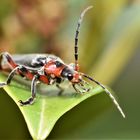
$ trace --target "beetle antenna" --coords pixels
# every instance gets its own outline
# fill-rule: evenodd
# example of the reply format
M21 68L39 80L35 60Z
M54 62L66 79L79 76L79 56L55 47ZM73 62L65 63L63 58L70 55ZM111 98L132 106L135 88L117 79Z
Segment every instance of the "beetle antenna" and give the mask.
M88 79L94 82L105 90L105 91L109 96L119 111L123 117L124 119L125 117L125 115L122 109L119 104L115 98L107 88L104 88L106 87L99 82L89 76L82 73L83 76Z
M81 14L79 19L78 22L75 35L75 47L74 45L75 53L75 70L78 71L79 70L78 63L78 37L80 30L80 26L82 22L84 16L87 11L93 7L94 6L90 6L85 9L84 10Z

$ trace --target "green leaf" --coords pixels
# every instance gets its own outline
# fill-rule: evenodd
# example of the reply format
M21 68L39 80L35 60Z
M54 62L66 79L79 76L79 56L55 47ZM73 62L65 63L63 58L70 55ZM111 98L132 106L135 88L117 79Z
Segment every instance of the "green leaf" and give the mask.
M15 102L18 106L22 113L24 117L31 135L33 139L44 139L48 136L55 124L58 119L64 114L71 109L84 100L94 95L101 93L103 90L102 88L98 87L97 87L90 91L92 92L82 95L77 95L70 89L66 90L62 96L58 96L57 93L59 92L55 88L51 86L46 86L49 88L48 93L40 94L38 92L37 97L35 103L32 105L24 106L20 106L18 102L18 100L25 100L31 96L30 90L25 86L24 85L14 81L10 84L12 85L5 86L4 89L8 94ZM5 75L4 77L1 73L0 75L0 81L5 81Z

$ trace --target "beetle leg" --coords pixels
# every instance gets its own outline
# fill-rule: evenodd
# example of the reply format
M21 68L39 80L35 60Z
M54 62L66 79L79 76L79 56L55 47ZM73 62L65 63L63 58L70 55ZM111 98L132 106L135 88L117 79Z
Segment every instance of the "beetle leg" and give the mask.
M31 90L32 96L28 99L25 101L19 100L19 102L22 106L25 105L32 104L33 103L36 96L36 85L38 80L40 76L39 75L35 75L32 80L31 86Z
M74 89L77 93L79 92L75 86L75 84L72 84L72 85Z
M82 94L84 92L80 91L77 87L76 89L76 84L72 84L72 85L74 89L77 93Z
M83 89L83 93L86 92L90 91L91 89L91 87L89 87L89 83L83 80L77 85L81 85L79 86Z
M5 81L7 82L1 82L0 84L0 88L11 83L11 81L16 73L16 72L19 68L19 66L17 67L12 70L8 76L7 80Z
M10 73L6 81L7 82L1 82L0 84L0 88L11 83L11 81L16 73L17 71L17 74L21 74L19 75L23 74L22 75L27 77L28 79L32 79L33 77L33 76L28 70L25 66L19 65L20 66L16 66Z
M7 61L12 67L12 68L16 68L18 66L14 61L11 56L8 52L4 52L0 54L0 69L2 69L2 61L4 56Z
M57 94L60 95L61 95L64 90L64 88L63 88L58 84L56 84L56 87L60 89L59 93Z
M80 92L84 93L87 92L91 89L89 88L85 88L83 84L81 83L78 84L83 91Z

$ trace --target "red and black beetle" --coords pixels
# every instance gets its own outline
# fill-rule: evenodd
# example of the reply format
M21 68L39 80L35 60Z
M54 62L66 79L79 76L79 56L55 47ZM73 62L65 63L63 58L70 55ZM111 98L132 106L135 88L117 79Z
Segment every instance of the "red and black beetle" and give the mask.
M49 85L56 83L56 85L61 91L62 93L63 89L60 87L60 83L65 80L68 80L72 85L76 92L81 93L87 92L91 89L87 88L86 88L85 84L89 84L84 80L83 81L83 77L89 79L89 80L94 82L101 87L102 87L112 100L124 118L125 116L121 108L113 96L104 85L87 75L83 73L79 72L78 59L78 35L80 30L80 26L83 19L84 15L88 10L92 8L92 6L89 6L82 12L78 21L75 37L75 48L74 46L75 52L75 63L73 64L66 64L58 57L53 55L39 54L16 55L11 56L9 53L5 52L1 53L0 58L0 66L1 70L4 70L3 67L2 63L3 57L5 58L12 69L12 70L9 75L6 82L4 82L0 83L0 87L10 84L10 83L16 73L30 80L32 80L31 85L31 90L32 96L28 99L25 101L19 100L21 101L19 101L21 105L26 105L31 104L33 103L36 96L36 85L38 81L42 82Z

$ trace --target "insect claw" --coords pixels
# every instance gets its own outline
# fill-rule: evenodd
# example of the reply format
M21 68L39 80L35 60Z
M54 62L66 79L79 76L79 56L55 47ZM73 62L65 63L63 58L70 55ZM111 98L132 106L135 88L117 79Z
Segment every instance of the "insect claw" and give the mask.
M24 104L22 100L17 101L20 103L20 106L23 106Z
M26 101L19 100L18 102L19 102L21 106L28 105L29 105L33 104L34 100L32 97L30 98Z
M92 89L90 88L88 88L87 91L88 92Z
M8 84L6 82L2 82L1 84L0 82L0 88L1 88L6 85Z

